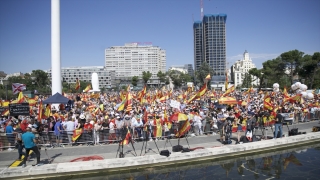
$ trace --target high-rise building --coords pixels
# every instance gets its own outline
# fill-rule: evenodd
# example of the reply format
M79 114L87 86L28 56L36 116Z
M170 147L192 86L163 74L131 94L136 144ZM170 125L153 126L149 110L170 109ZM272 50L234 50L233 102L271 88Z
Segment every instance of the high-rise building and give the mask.
M202 21L198 21L194 22L193 26L194 36L194 61L195 71L197 71L203 62L207 62L214 71L214 73L211 80L213 84L217 84L225 82L226 64L226 24L227 14L207 14L203 17Z
M113 46L105 50L105 68L111 71L115 71L116 78L125 77L130 77L137 76L142 77L142 71L148 71L152 73L151 79L157 79L157 74L159 71L166 72L166 51L156 46L148 45L139 45L139 43L127 43L123 46Z
M243 59L239 60L236 61L231 67L231 79L236 87L240 87L242 84L246 73L248 73L250 69L255 68L256 68L255 64L252 61L246 49L245 52L243 54ZM249 88L254 85L258 85L259 83L259 79L254 76L251 76L252 82L251 84L248 84L244 86Z

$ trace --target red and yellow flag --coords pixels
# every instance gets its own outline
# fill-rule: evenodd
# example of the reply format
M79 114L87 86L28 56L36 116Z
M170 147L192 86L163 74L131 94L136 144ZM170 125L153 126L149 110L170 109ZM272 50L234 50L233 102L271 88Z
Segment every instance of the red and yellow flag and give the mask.
M191 127L191 125L189 121L190 120L186 120L182 127L180 129L176 134L177 137L181 137L182 136L187 132L188 132Z
M128 129L125 139L119 144L122 145L122 144L125 145L129 144L131 138L131 134L129 129Z
M86 85L88 86L82 91L86 92L89 92L91 89L91 84Z
M34 98L29 98L31 99L28 99L29 106L35 106L37 102Z
M75 90L79 90L80 88L80 82L78 78L76 78L76 83Z
M42 119L43 113L43 104L41 100L38 108L38 115L37 119L40 120Z
M130 92L127 94L127 98L125 99L127 99L126 104L126 112L130 112L132 109L132 96Z
M286 87L284 87L283 94L283 95L285 98L289 98L290 97L287 91Z
M44 114L46 118L50 117L51 115L51 105L48 104L46 107L45 112Z
M233 87L228 88L224 94L221 96L224 97L231 93L235 91L235 86L231 86Z
M210 72L206 77L204 81L205 82L207 82L211 80Z
M299 102L303 101L302 96L302 94L299 94L292 97L288 98L287 99L286 97L285 102L290 101L288 102L294 103L295 101Z
M81 136L82 132L82 128L78 129L75 129L73 132L72 139L73 143L75 141Z
M25 98L22 92L19 92L18 98L17 99L17 103L23 103L25 100Z
M9 114L9 109L5 109L1 114L1 116L8 116Z

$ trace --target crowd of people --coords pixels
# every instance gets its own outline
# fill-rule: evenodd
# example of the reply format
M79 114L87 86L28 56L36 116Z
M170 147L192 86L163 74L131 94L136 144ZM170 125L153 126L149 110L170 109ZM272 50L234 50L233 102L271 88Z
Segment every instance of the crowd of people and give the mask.
M168 138L174 138L185 122L189 122L190 126L184 135L193 136L200 136L214 134L220 134L220 141L224 144L230 144L233 132L235 135L235 144L245 141L252 141L255 127L275 127L274 138L282 138L282 126L284 120L280 113L294 113L296 121L305 121L307 116L314 117L318 116L320 111L319 104L319 96L315 95L313 99L306 100L293 98L297 95L280 92L255 91L251 88L247 91L234 91L225 92L209 90L201 96L188 101L188 99L196 93L188 90L148 90L142 99L140 92L124 91L93 94L89 93L65 94L63 95L71 100L66 104L42 106L41 102L48 97L40 96L36 98L38 103L31 108L30 116L1 116L1 126L6 134L8 144L0 143L1 148L11 150L17 147L20 159L23 153L21 149L25 148L27 152L32 150L37 154L34 148L38 144L54 147L93 145L98 145L121 142L130 131L130 142L145 140L162 140ZM236 101L223 104L218 102L221 97L232 97ZM132 99L125 99L129 93ZM130 104L126 103L121 110L122 105L130 100ZM41 118L38 114L44 114ZM172 101L176 102L174 107ZM175 106L178 102L179 107ZM187 117L182 119L178 117Z

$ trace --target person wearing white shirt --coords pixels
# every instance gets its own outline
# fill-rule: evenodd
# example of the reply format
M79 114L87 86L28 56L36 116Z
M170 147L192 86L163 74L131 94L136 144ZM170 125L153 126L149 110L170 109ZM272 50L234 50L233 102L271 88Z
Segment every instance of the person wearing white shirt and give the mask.
M139 117L137 120L137 121L134 122L133 125L135 132L137 132L139 138L142 138L142 133L143 123Z
M201 128L202 125L201 118L198 114L197 111L194 116L194 131L196 136L204 134L203 133L203 132Z
M64 127L67 132L68 140L70 145L72 145L72 138L73 132L75 128L75 124L72 120L72 117L68 117L68 121L62 125L64 126Z

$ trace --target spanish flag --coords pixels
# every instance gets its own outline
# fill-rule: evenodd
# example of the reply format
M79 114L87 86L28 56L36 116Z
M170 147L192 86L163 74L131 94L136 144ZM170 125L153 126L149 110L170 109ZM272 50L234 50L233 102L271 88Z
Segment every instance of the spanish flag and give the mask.
M17 98L17 103L23 103L25 100L25 98L22 92L19 92L18 99Z
M272 104L270 103L271 99L268 95L264 100L263 104L264 108L265 109L269 110L273 110Z
M283 95L285 98L289 98L290 96L288 94L286 87L284 87L283 94Z
M72 140L74 142L81 136L82 132L82 128L78 129L76 129L73 131Z
M204 81L205 82L207 82L211 80L210 72L206 77Z
M130 92L127 94L127 98L125 99L127 99L126 104L126 112L130 112L132 109L132 96Z
M35 106L37 102L34 98L29 98L31 99L28 99L29 106Z
M42 101L41 101L38 108L38 115L37 119L40 120L42 119L43 113L43 105Z
M129 92L131 88L130 89L130 85L128 85L126 91Z
M75 90L79 90L80 88L80 82L78 78L76 78L76 83Z
M126 102L127 101L125 97L120 104L117 109L117 111L120 111L124 110Z
M82 91L85 92L89 92L91 89L91 84L86 85L88 86Z
M176 134L177 137L181 137L182 136L187 132L188 132L188 131L191 127L191 125L189 121L190 120L186 120L182 127L180 129Z
M127 129L127 133L124 140L121 142L120 143L121 146L122 144L125 145L129 144L131 138L131 134L129 129Z
M44 114L47 118L51 116L51 105L48 105L47 104L46 109Z
M288 102L294 103L295 101L299 102L303 101L302 96L302 94L299 94L292 97L288 98L287 99L286 97L285 102L290 101Z
M9 114L9 109L5 109L1 114L1 116L8 116Z
M224 97L233 92L234 90L235 92L235 86L231 86L233 87L228 88L224 94L221 96Z

